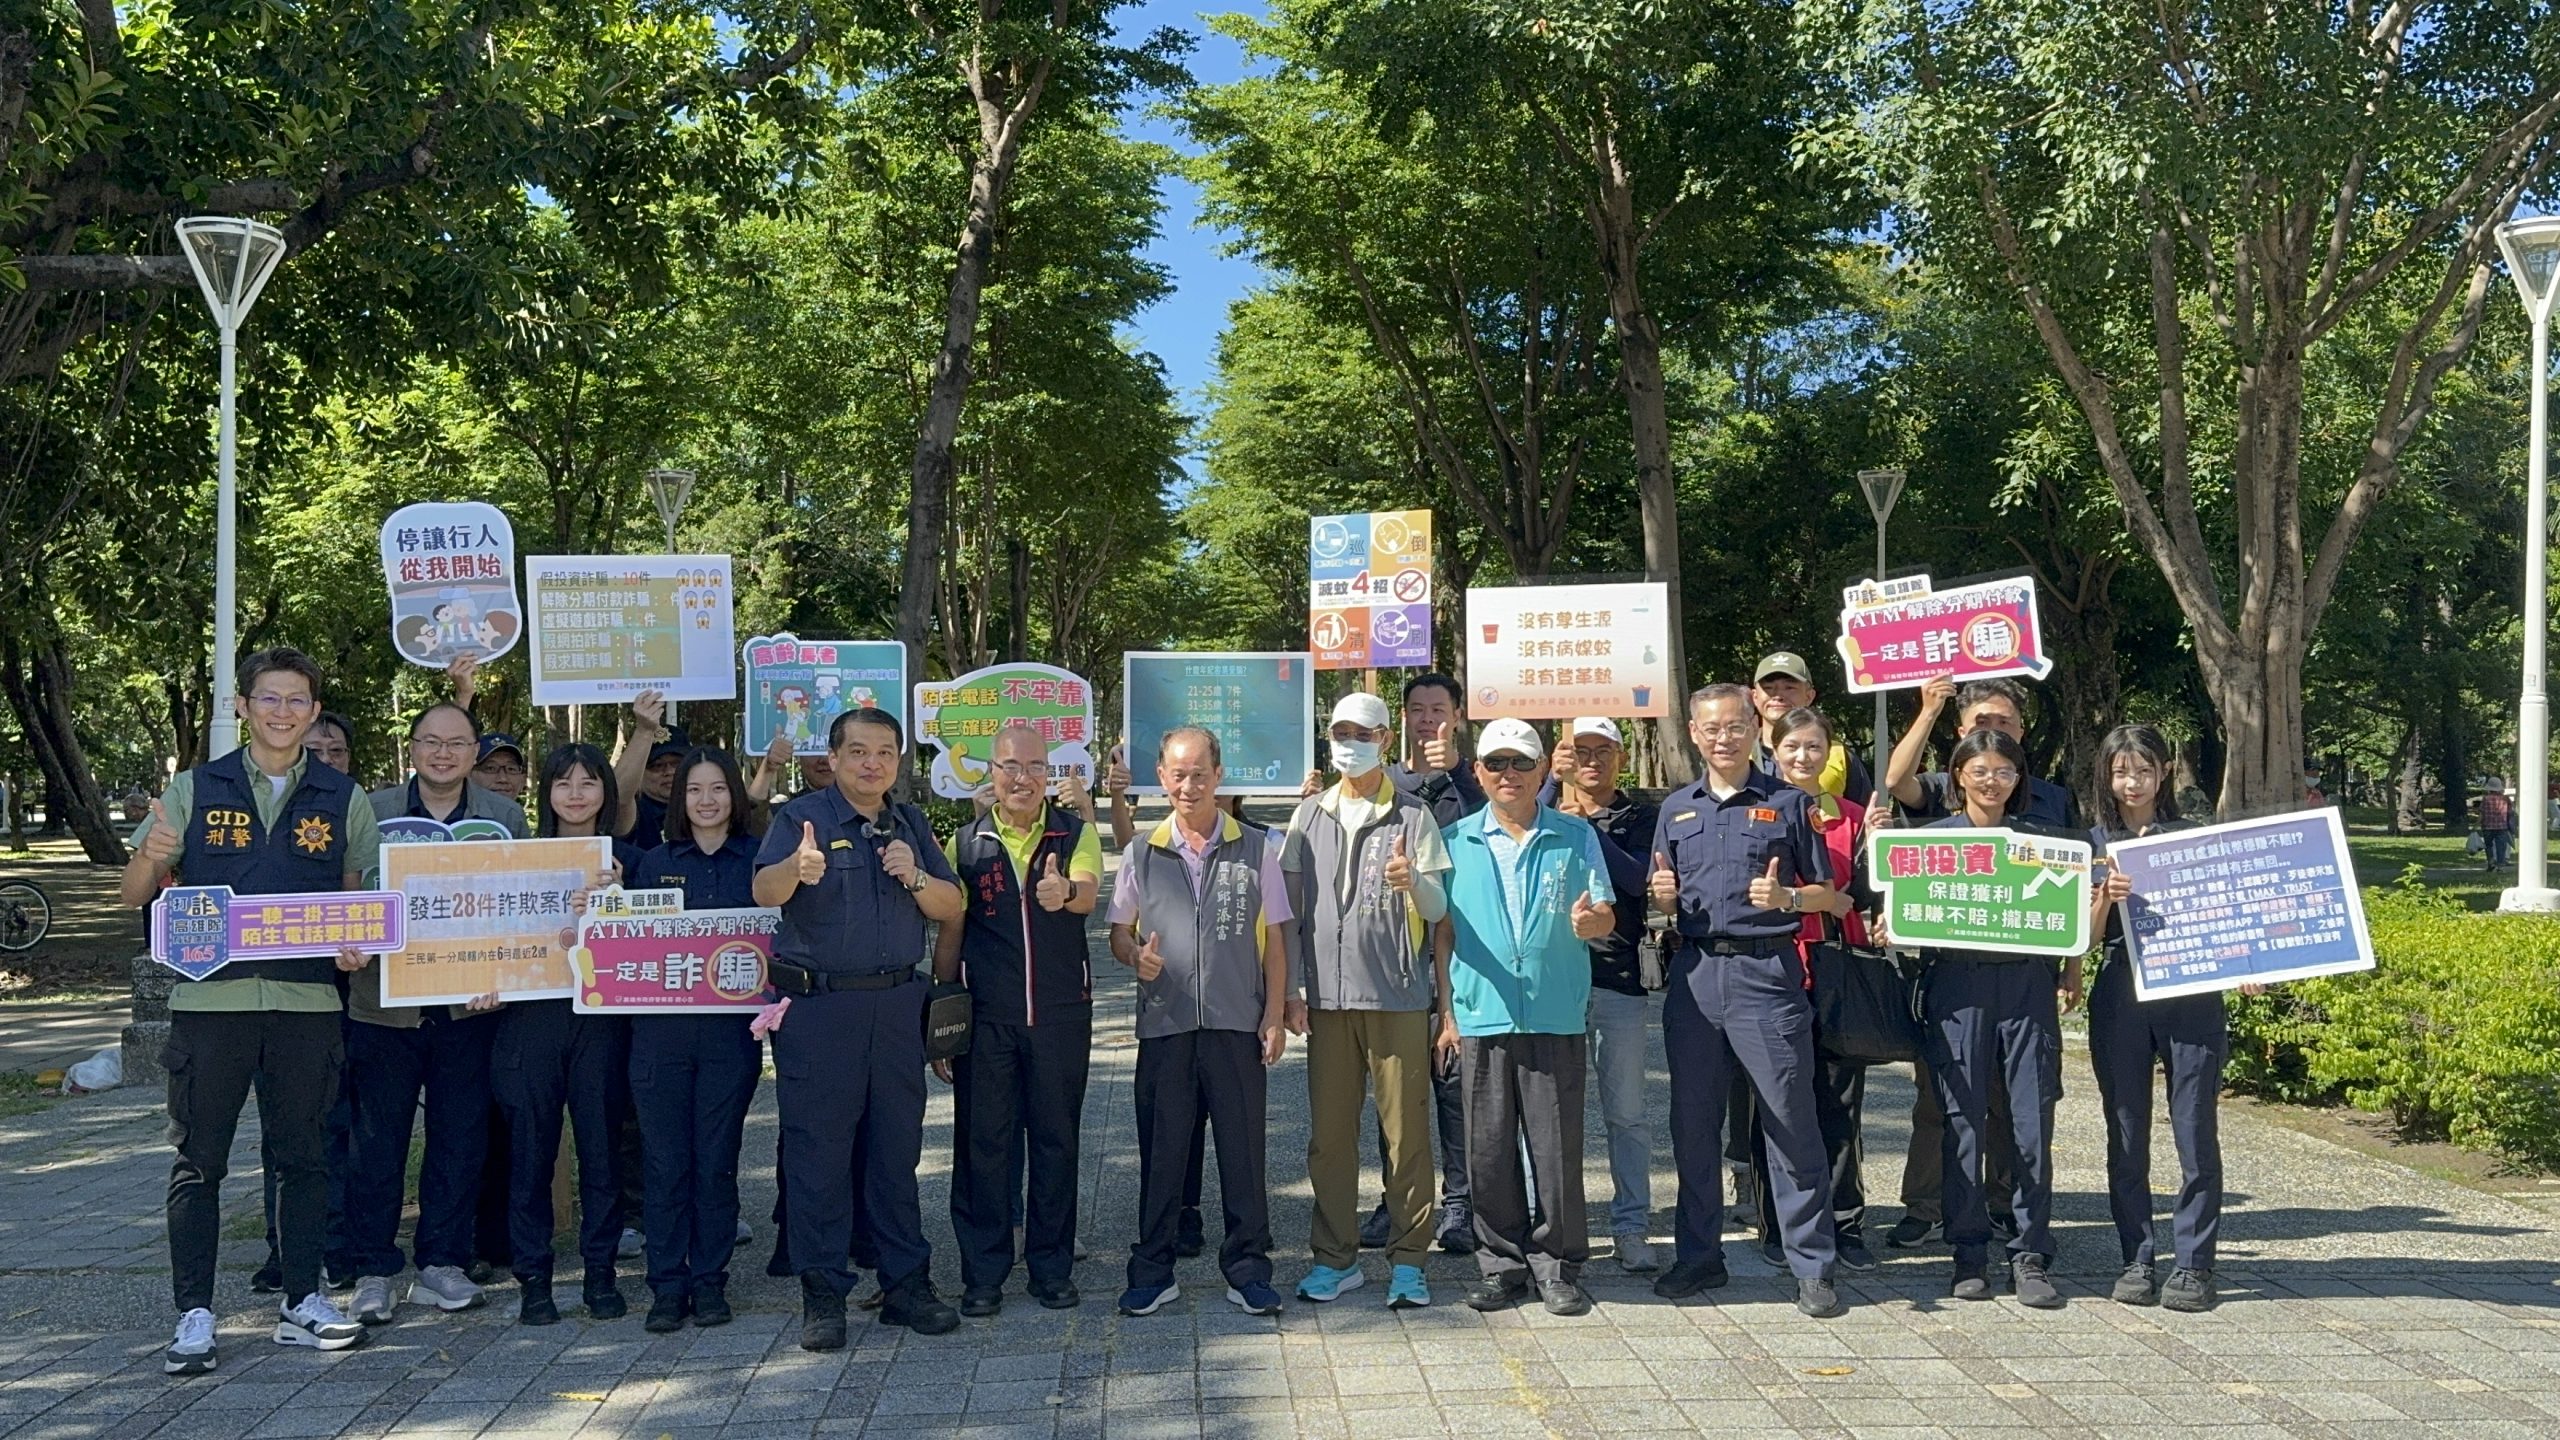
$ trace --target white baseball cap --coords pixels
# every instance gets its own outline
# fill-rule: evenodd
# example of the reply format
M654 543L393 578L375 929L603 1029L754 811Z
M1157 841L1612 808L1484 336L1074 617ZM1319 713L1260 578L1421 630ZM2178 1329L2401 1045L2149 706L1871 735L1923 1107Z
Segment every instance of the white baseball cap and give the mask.
M1389 709L1382 697L1363 691L1352 691L1338 700L1332 710L1328 725L1348 722L1366 729L1382 729L1390 727Z
M1536 729L1524 720L1506 717L1489 722L1480 729L1475 749L1478 757L1487 757L1499 753L1510 753L1540 760L1545 754L1545 747Z
M1575 717L1570 723L1568 734L1570 738L1578 738L1585 735L1596 735L1623 748L1624 742L1621 730L1613 719L1600 716Z

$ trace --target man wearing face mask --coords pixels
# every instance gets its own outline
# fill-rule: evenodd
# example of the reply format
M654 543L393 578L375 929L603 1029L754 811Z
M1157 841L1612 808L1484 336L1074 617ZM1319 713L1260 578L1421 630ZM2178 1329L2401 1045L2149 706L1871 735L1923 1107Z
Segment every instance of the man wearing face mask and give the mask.
M1386 705L1377 695L1354 691L1332 711L1330 755L1341 781L1298 804L1281 857L1292 911L1300 917L1290 954L1287 1017L1292 1032L1307 1035L1311 1128L1308 1171L1316 1199L1311 1241L1316 1264L1297 1291L1302 1299L1326 1303L1366 1282L1358 1263L1359 1120L1364 1096L1374 1086L1383 1139L1385 1184L1389 1214L1390 1308L1418 1307L1431 1303L1421 1265L1431 1240L1430 1013L1446 991L1445 960L1435 965L1427 945L1429 930L1446 912L1443 876L1449 865L1440 830L1427 808L1390 784L1381 757L1391 733Z

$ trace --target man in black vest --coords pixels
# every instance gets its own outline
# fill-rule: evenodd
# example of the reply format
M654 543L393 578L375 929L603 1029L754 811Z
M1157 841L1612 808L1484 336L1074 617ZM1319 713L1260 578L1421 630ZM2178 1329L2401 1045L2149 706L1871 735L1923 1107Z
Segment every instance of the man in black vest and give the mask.
M177 1149L166 1211L178 1322L163 1368L173 1376L205 1373L217 1365L212 1304L221 1225L219 1198L240 1111L254 1085L265 1144L277 1171L283 1297L274 1340L335 1351L358 1343L364 1331L318 1290L328 1186L325 1118L336 1097L344 1055L336 971L362 968L364 955L343 949L333 962L329 957L233 962L203 980L181 980L170 997L171 1031L165 1055L171 1131ZM176 777L153 807L120 883L124 905L148 905L172 876L190 886L220 885L247 895L325 892L354 888L379 849L375 817L344 773L308 760L303 741L319 713L320 671L301 651L278 648L251 654L241 666L235 705L246 735L243 746Z
M1080 1298L1072 1281L1080 1123L1091 1048L1091 971L1085 926L1098 898L1102 862L1096 829L1066 807L1047 803L1049 744L1029 725L1016 723L998 732L992 751L996 806L954 832L946 851L968 902L960 921L941 925L934 958L937 981L964 980L971 996L973 1027L970 1051L955 1062L936 1062L936 1072L955 1085L953 1224L961 1260L963 1316L994 1316L1014 1260L1011 1223L1012 1157L1028 1137L1023 1256L1031 1295L1048 1309L1073 1308Z

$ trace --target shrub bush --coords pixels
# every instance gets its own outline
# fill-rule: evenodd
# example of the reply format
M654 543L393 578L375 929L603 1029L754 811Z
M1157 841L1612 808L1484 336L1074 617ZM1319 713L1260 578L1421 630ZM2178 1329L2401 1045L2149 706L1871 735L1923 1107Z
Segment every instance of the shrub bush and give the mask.
M2379 964L2374 972L2287 983L2260 997L2231 996L2234 1087L2282 1100L2342 1099L2362 1109L2388 1114L2410 1138L2446 1139L2538 1169L2560 1170L2560 918L2467 912L2453 897L2407 880L2364 896Z

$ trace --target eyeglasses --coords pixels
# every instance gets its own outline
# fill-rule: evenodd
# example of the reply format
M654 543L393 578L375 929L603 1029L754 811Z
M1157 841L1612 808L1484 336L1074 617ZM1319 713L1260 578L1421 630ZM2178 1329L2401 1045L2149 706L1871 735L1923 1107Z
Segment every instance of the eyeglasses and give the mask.
M425 753L453 753L475 749L477 741L467 738L446 739L420 736L412 739L413 748Z
M526 773L524 767L513 763L485 763L476 767L478 771L492 776L521 777Z
M1975 783L2014 783L2019 777L2019 772L2012 768L2003 767L1996 769L1987 770L1971 767L1962 773L1967 781Z
M1576 746L1569 752L1577 765L1588 766L1600 766L1612 763L1617 757L1617 747L1605 747L1595 748Z
M1537 757L1508 753L1479 757L1479 763L1489 771L1496 772L1532 773L1541 768L1544 761Z
M997 761L991 766L996 773L1012 779L1045 778L1047 767L1045 762Z
M259 693L248 698L251 705L259 711L272 714L280 712L297 715L304 714L315 708L316 702L310 695L287 696L270 693Z
M1748 737L1754 728L1744 722L1734 722L1723 724L1710 724L1703 722L1695 722L1692 727L1698 736L1707 739L1734 739Z

